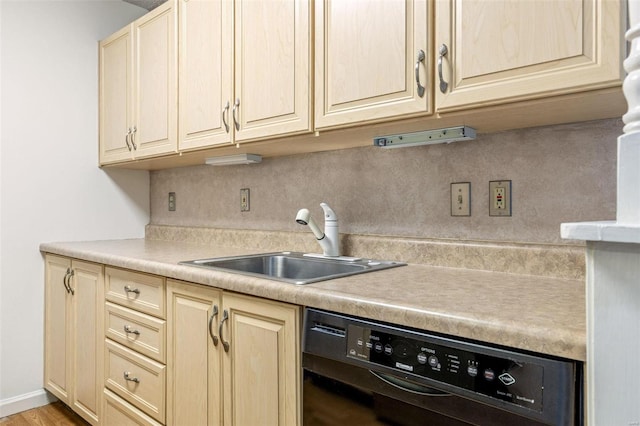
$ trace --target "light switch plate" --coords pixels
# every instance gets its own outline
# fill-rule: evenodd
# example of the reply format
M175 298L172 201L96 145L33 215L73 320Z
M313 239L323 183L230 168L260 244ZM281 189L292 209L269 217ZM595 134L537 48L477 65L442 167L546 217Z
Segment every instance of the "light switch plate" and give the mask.
M500 181L489 181L489 216L512 216L512 203L511 180L504 180Z
M240 208L241 212L245 212L250 211L250 192L249 188L242 188L240 191Z
M451 210L451 216L471 216L470 207L471 207L470 200L470 182L459 182L457 183L451 183L451 194L450 198Z

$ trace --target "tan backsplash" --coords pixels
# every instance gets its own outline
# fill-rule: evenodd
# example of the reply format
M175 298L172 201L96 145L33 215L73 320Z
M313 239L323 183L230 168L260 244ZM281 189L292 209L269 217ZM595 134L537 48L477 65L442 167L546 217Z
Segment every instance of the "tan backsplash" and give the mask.
M309 231L293 221L299 208L307 207L322 227L323 220L319 202L327 202L338 214L341 233L359 235L379 235L432 239L574 245L582 243L560 239L560 224L566 222L614 219L616 198L616 140L622 129L621 119L606 120L478 135L475 141L388 150L370 147L265 159L261 164L222 167L196 166L151 172L151 225L303 232ZM489 181L512 179L513 217L492 217L488 215ZM450 186L451 182L471 182L471 217L454 217L450 216ZM250 212L240 213L240 188L250 188ZM176 192L177 210L171 213L167 207L168 192Z

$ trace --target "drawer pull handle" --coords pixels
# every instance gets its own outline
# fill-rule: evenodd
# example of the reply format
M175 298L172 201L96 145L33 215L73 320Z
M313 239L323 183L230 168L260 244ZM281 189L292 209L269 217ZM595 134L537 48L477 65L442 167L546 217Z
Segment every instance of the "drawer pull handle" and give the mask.
M225 321L229 318L227 310L224 310L222 319L219 325L218 335L220 336L220 339L223 345L224 351L227 352L229 351L229 342L225 341L223 337L222 330L223 332L223 325Z
M124 291L127 293L134 293L138 295L140 294L140 290L136 288L132 288L128 285L125 285L124 287Z
M140 380L136 377L130 377L130 372L124 372L124 379L127 381L135 382L136 383L140 383Z
M212 312L208 322L208 330L214 346L218 346L218 337L213 334L212 325L214 317L216 317L218 313L218 309L217 305L213 305Z
M128 325L124 325L124 330L126 333L131 334L140 335L140 331L133 329Z

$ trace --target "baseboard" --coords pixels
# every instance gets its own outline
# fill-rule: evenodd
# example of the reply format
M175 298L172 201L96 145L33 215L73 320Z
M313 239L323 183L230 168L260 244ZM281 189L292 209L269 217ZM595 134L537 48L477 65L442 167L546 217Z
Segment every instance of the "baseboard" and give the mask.
M36 391L21 395L11 398L0 400L0 418L5 417L24 411L42 406L56 401L57 398L43 389L41 389Z

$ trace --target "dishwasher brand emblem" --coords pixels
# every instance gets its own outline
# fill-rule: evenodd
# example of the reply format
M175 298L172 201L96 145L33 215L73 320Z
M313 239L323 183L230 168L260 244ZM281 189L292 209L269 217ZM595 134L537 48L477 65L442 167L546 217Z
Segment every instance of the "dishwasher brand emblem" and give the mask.
M505 372L499 376L499 379L504 385L509 386L515 383L516 381L516 379L508 373Z

